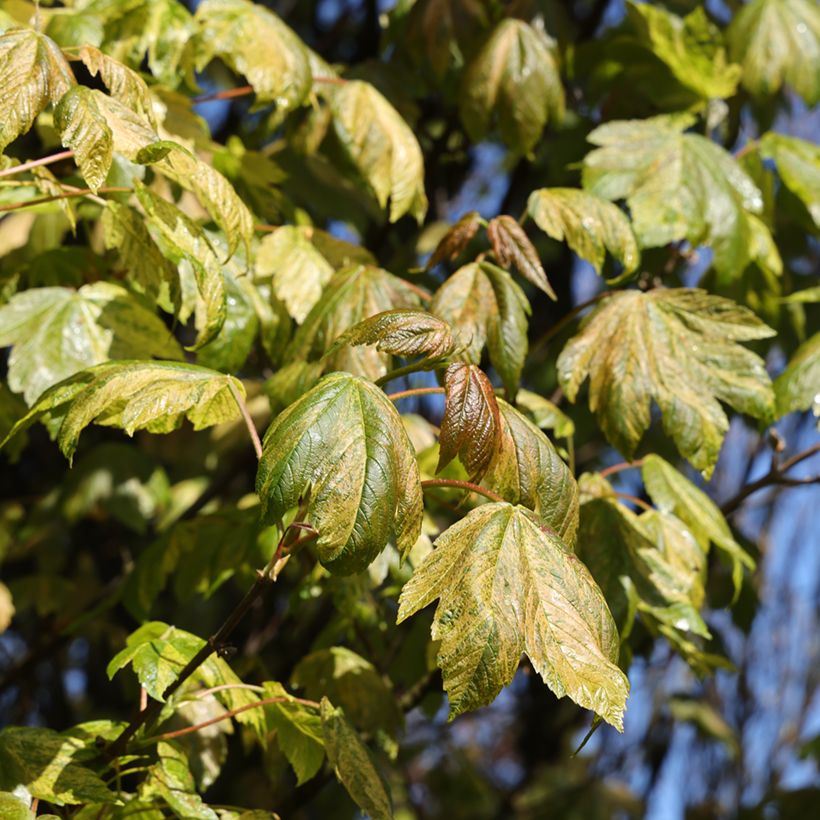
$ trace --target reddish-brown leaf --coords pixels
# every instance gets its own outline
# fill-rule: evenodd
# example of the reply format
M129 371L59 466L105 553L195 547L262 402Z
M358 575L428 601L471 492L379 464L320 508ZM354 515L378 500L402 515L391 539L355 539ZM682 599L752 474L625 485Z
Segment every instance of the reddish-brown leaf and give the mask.
M480 217L477 211L472 211L463 215L450 229L440 241L431 255L426 265L428 270L437 264L445 260L454 261L470 242L478 230L480 223Z
M523 229L516 220L506 214L491 219L487 228L487 235L495 255L501 265L507 269L512 263L522 276L544 292L555 301L557 297L548 280L536 249Z

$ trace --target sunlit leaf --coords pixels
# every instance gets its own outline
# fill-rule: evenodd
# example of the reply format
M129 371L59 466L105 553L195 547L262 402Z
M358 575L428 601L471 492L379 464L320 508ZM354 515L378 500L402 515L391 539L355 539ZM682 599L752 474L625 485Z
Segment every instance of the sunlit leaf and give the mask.
M785 83L789 85L811 106L820 101L820 7L812 0L752 0L739 9L727 30L732 56L743 68L743 85L755 95L772 95Z
M157 795L163 799L178 817L195 817L204 820L219 820L217 813L206 804L197 792L196 785L187 757L181 745L177 742L162 740L157 745L157 762L150 767L144 780L140 785L139 794L144 799Z
M522 276L549 296L553 301L558 299L548 280L536 250L524 231L515 219L506 215L501 215L491 220L487 227L487 235L497 259L503 267L508 268L513 264Z
M459 109L463 123L472 140L479 141L495 125L506 145L523 154L529 154L539 139L548 120L561 119L564 109L564 94L555 58L544 35L522 20L507 18L498 24L480 51L472 59L463 74Z
M445 408L441 426L438 472L458 455L472 481L477 480L485 473L499 446L501 438L501 421L499 408L492 385L478 366L458 363L450 365L444 374Z
M617 292L609 296L583 322L580 333L570 340L557 360L559 379L569 400L574 402L585 379L590 378L589 403L609 441L630 458L650 424L651 401L656 403L662 412L664 429L691 464L706 474L711 474L729 423L720 401L756 418L768 419L773 413L773 393L763 360L737 343L769 337L774 333L747 309L701 290L680 288Z
M507 503L492 503L477 507L437 538L435 548L401 591L399 622L440 598L433 624L433 639L441 641L438 658L450 702L450 717L489 703L513 677L523 651L538 672L558 698L566 695L621 730L628 689L626 677L617 667L619 638L603 595L587 570L554 533L542 527L533 513Z
M604 199L584 191L570 188L545 188L532 192L528 201L528 212L535 222L548 236L559 241L565 241L576 254L593 265L600 275L607 251L623 265L624 274L630 274L636 269L640 261L640 253L630 222L621 209Z
M521 411L538 427L542 429L554 430L556 436L564 438L573 436L575 431L575 425L572 419L564 413L551 401L531 391L520 389L516 396L516 406Z
M30 28L20 29L14 28L0 34L0 112L0 153L17 137L30 129L39 113L50 103L56 104L75 82L73 74L59 47L49 38Z
M820 146L809 141L767 131L761 139L760 151L764 157L774 160L783 183L804 203L816 226L820 229Z
M774 384L777 406L777 415L781 416L797 410L803 411L813 409L816 415L820 415L820 332L806 340L794 353L785 369L776 380Z
M642 247L658 247L684 238L693 245L711 245L714 251L714 265L719 272L734 276L739 275L752 258L748 214L762 212L762 194L738 163L721 147L699 134L683 133L694 121L689 115L609 122L593 130L586 138L598 147L584 158L583 185L591 193L609 200L626 199L636 236Z
M306 519L318 532L316 547L323 565L344 575L364 569L391 540L402 553L408 551L419 537L422 509L420 478L413 450L394 405L372 383L347 373L334 373L326 377L275 419L266 433L257 478L257 492L262 502L264 522L276 522L298 505L301 498L309 498Z
M0 347L13 345L9 360L9 386L16 392L22 392L30 406L48 388L79 371L108 360L142 357L181 358L183 352L168 329L139 299L120 286L109 282L96 282L76 289L54 287L29 289L14 296L7 305L0 307Z

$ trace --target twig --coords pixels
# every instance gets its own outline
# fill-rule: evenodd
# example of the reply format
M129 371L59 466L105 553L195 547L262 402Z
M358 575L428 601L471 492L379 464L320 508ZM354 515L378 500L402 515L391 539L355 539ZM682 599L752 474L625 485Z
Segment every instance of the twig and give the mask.
M31 169L55 163L67 159L73 158L74 153L71 149L38 159L25 162L0 171L0 178L10 176L25 172Z
M262 444L254 423L246 405L235 385L232 380L228 380L229 388L241 413L247 428L258 460L262 459Z
M532 346L530 352L533 353L543 347L567 325L572 321L584 310L611 295L612 291L603 291L592 298L578 305L571 310L561 319L549 328Z
M452 479L430 479L420 482L423 489L438 487L446 487L466 490L477 493L497 502L504 502L504 498L492 491L470 482Z
M64 193L46 196L34 199L0 206L0 212L6 212L20 210L62 199L83 196L93 200L98 204L105 205L105 200L96 195L99 193L121 193L130 192L134 190L128 187L116 186L99 188L97 192L87 188L83 189L64 186L68 188Z
M442 387L417 387L404 390L393 393L387 394L387 398L392 401L396 401L407 397L432 394L444 394L446 390Z
M146 738L141 743L148 744L171 739L189 734L235 716L248 710L278 703L295 703L317 709L321 708L320 704L315 701L301 698L285 696L276 696L262 699L254 703L247 704L228 711L218 716L197 724Z
M250 85L246 85L240 87L223 90L195 97L190 101L194 104L197 104L211 101L229 99L248 95L253 93L255 89Z
M613 465L602 470L598 473L602 478L628 469L639 468L643 466L644 461L642 458L631 462L624 462Z
M768 473L757 480L746 485L733 497L720 506L724 515L728 515L736 511L747 497L761 489L771 486L777 485L789 487L810 485L811 484L820 483L820 475L803 478L790 478L784 474L791 468L820 452L820 442L782 462L778 462L777 451L773 457L771 467Z
M424 359L398 368L389 372L375 381L375 385L382 386L400 377L414 372L429 371L443 368L447 366L447 362L437 361L431 361Z
M633 503L641 508L649 511L653 510L653 507L645 501L633 495L616 491L615 492L616 497Z

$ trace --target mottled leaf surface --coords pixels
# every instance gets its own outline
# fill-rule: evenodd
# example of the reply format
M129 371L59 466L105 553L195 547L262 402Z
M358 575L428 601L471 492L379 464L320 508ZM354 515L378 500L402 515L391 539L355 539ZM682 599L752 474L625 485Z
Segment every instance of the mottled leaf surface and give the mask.
M30 406L48 388L79 371L111 359L127 359L139 357L181 358L182 350L162 321L136 297L120 286L109 282L95 282L76 290L58 287L34 288L15 295L8 304L0 307L0 347L11 345L8 382L13 391L22 392Z
M433 639L441 642L438 657L450 703L450 717L491 702L503 687L512 681L522 653L526 653L538 673L558 697L568 696L621 730L628 689L626 677L617 667L619 637L603 595L585 567L554 533L543 528L531 512L504 502L479 506L439 536L434 549L404 587L400 596L399 622L440 598L433 621Z
M580 333L569 341L558 360L559 379L568 398L574 402L585 379L590 378L589 403L609 441L630 458L650 424L651 401L655 402L662 412L664 429L691 464L708 475L712 471L729 423L720 401L755 418L768 419L773 411L773 390L762 359L737 343L769 337L774 333L746 308L701 290L680 288L616 292L603 301L582 324Z
M499 22L481 49L473 58L463 73L459 108L462 121L472 141L480 141L495 124L506 146L527 155L533 150L548 120L561 119L564 109L564 95L556 60L543 34L522 20L509 18Z
M420 532L422 511L420 479L413 449L393 404L372 383L347 373L333 373L327 376L274 420L265 436L256 487L262 502L264 522L276 522L310 493L306 519L320 533L315 543L321 562L332 571L347 574L365 569L391 539L402 553L414 546Z
M528 212L539 228L556 241L565 241L578 256L591 263L600 275L607 251L621 263L625 274L629 274L635 271L640 261L640 252L630 222L620 208L608 201L585 191L568 188L546 188L533 191L528 200Z

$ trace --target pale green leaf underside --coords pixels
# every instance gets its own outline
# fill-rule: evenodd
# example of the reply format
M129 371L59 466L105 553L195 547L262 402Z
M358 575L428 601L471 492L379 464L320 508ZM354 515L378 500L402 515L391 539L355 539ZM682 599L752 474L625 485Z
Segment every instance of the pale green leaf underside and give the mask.
M783 183L804 203L816 226L820 229L820 146L808 141L768 131L761 139L760 150L764 157L774 160Z
M14 392L23 392L29 406L48 388L79 371L112 359L129 359L139 357L182 358L182 350L163 322L136 297L120 286L109 282L95 282L76 290L58 287L34 288L17 294L0 309L0 347L11 345L8 382Z
M433 639L441 641L438 658L450 702L450 717L491 702L505 685L510 683L524 652L540 675L558 697L568 696L578 704L592 710L621 730L629 683L617 665L620 639L602 593L585 567L554 534L544 530L530 512L506 503L493 503L478 507L439 536L432 551L402 590L400 599L399 622L440 598L433 621Z
M820 101L820 8L814 0L753 0L738 11L729 27L728 36L732 57L743 66L743 85L755 95L772 95L785 83L789 85L811 106Z
M9 30L0 35L0 129L0 153L16 138L30 129L36 118L48 103L56 104L75 82L72 71L57 45L49 38L29 28Z
M774 384L777 403L778 417L797 410L803 411L813 409L816 415L820 415L820 331L798 347L785 369L776 380Z
M6 440L44 415L60 421L57 441L64 455L71 460L82 430L91 423L121 428L130 436L137 430L145 429L154 433L165 433L176 429L186 417L197 430L237 418L241 414L232 390L244 397L244 385L235 378L197 366L173 362L129 361L112 361L82 371L50 388L15 426Z
M333 571L345 574L365 569L392 539L401 553L409 550L417 539L421 528L422 502L419 472L413 449L394 406L374 384L348 373L333 373L326 377L275 419L265 436L256 484L265 522L276 522L310 493L306 519L319 533L316 546L321 562Z
M749 226L749 215L762 212L762 194L751 179L730 154L710 140L698 134L682 132L694 121L687 114L671 117L657 117L644 120L614 121L594 129L588 136L589 141L600 147L590 152L584 160L583 185L590 193L609 200L627 200L634 230L641 247L657 247L684 239L695 245L710 245L714 251L714 265L718 271L729 276L738 276L754 256L752 245L753 228Z
M750 312L727 299L707 294L703 290L678 288L612 293L584 322L579 333L568 342L557 362L559 378L569 400L574 401L585 378L590 377L589 403L610 442L630 458L650 424L650 407L653 400L662 412L664 430L694 467L709 475L714 466L729 423L720 401L756 418L769 419L773 411L773 390L762 359L737 343L773 336L773 332Z
M627 217L617 206L606 200L585 191L567 188L545 188L533 192L528 199L528 212L539 228L556 241L565 241L578 256L592 264L600 275L607 251L622 263L625 275L635 271L640 261L640 254L634 233Z

